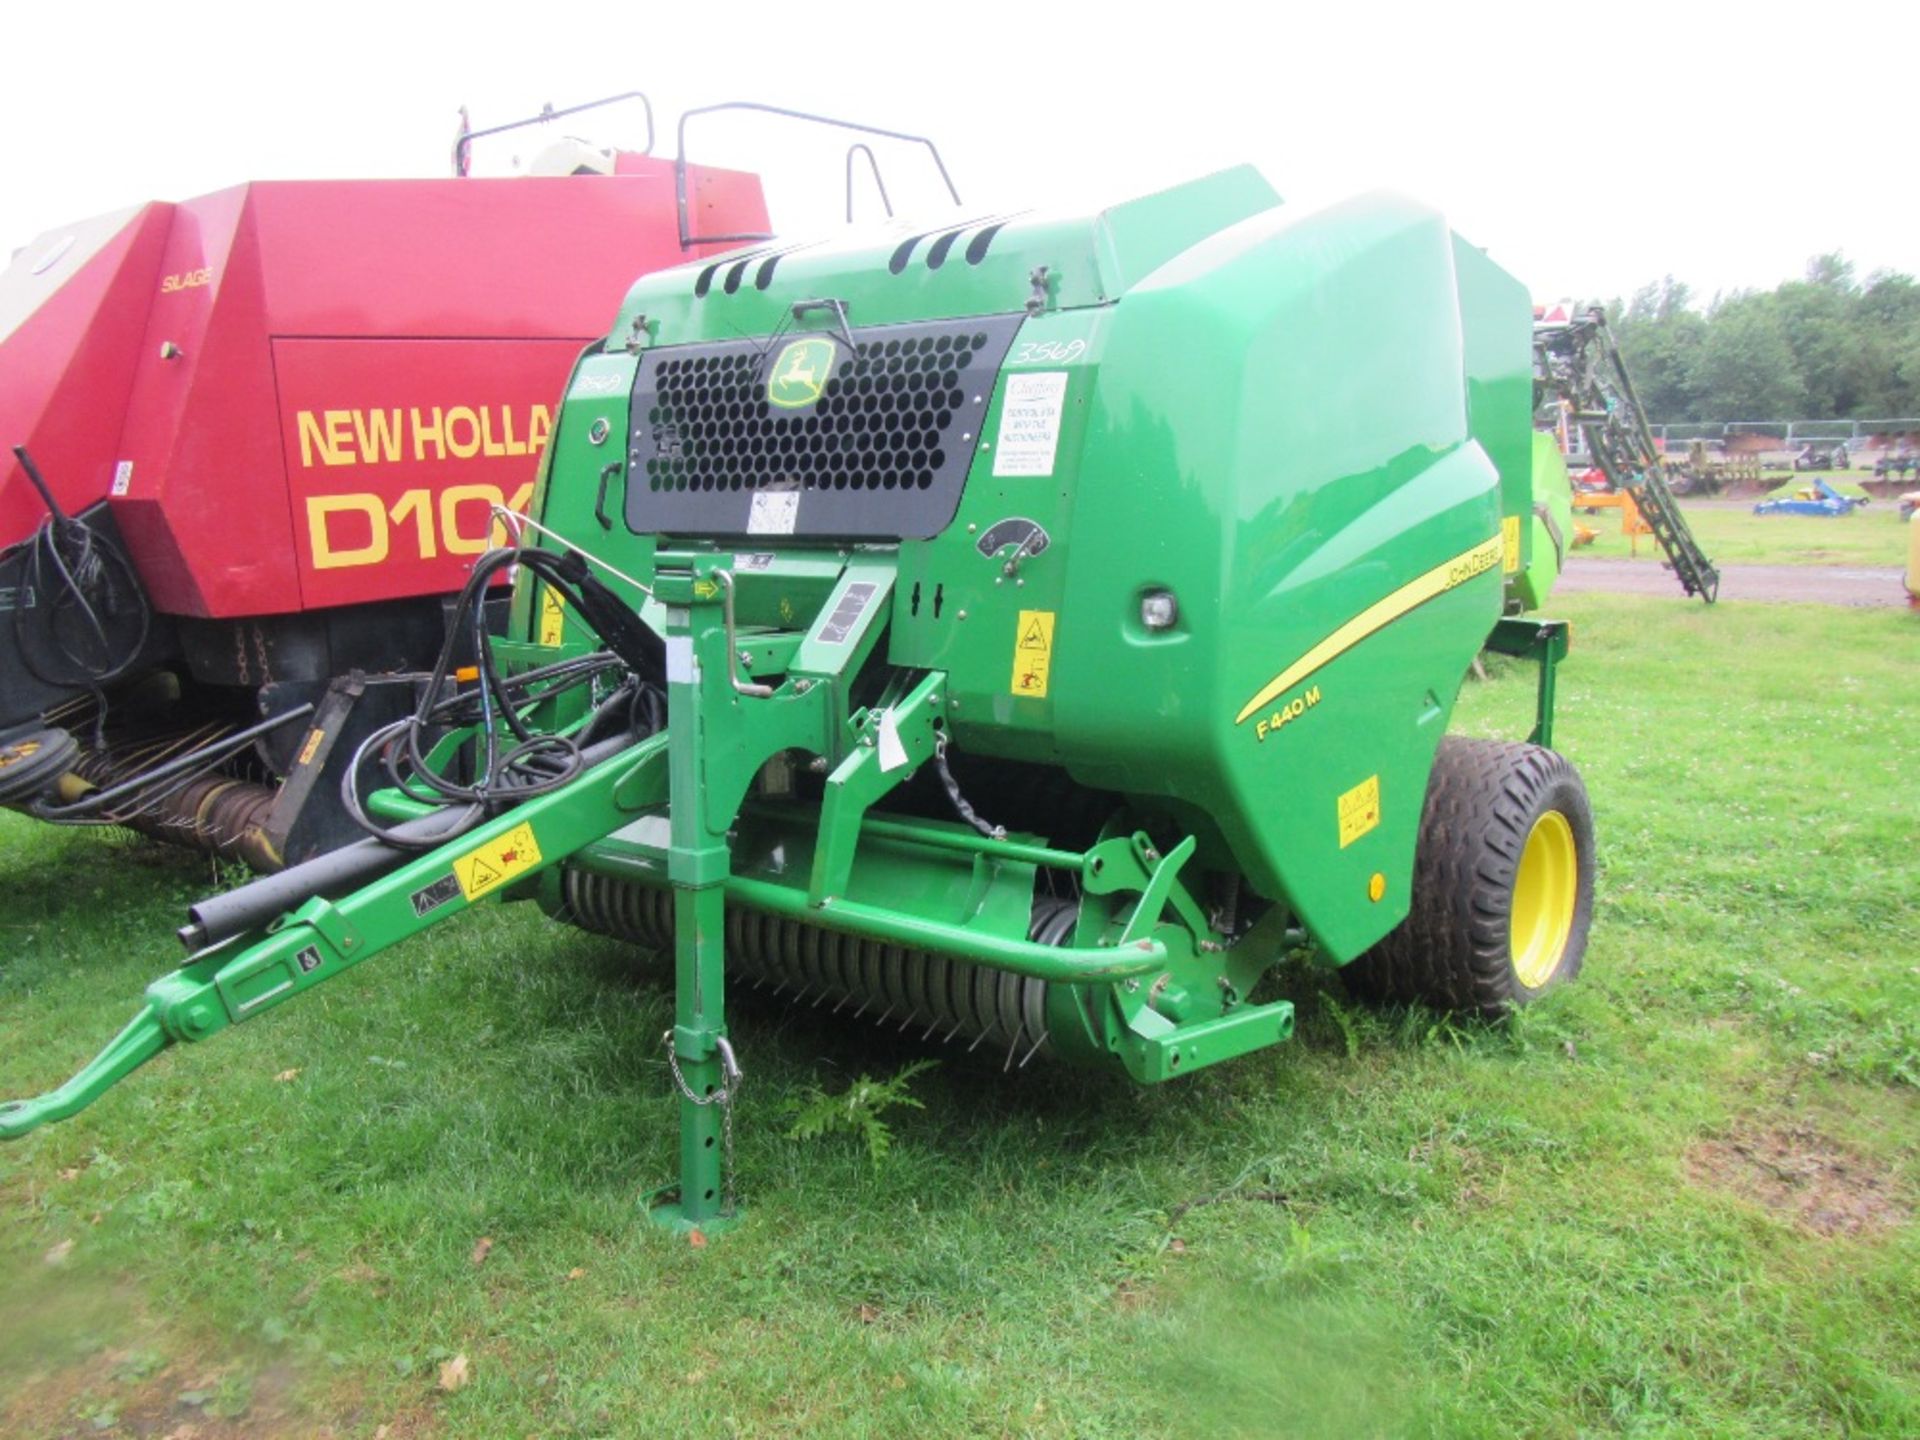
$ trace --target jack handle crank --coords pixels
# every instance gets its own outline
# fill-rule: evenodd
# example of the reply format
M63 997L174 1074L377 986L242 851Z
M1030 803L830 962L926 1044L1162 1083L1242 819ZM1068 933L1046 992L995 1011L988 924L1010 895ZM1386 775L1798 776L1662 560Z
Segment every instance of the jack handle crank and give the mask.
M773 686L758 682L744 681L740 678L740 660L736 634L735 607L735 584L732 572L724 568L717 568L711 573L721 586L723 595L723 610L729 677L732 688L739 694L763 699L774 694Z

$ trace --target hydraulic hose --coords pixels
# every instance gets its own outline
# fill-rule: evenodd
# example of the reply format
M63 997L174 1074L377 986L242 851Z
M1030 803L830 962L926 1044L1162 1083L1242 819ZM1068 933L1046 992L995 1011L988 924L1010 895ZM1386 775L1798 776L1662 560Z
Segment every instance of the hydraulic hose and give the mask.
M481 820L481 806L451 807L392 826L393 842L368 837L288 869L200 901L189 907L189 923L178 931L179 940L192 953L234 937L257 931L316 896L333 899L363 886ZM630 731L579 748L583 768L590 768L631 746L638 737Z

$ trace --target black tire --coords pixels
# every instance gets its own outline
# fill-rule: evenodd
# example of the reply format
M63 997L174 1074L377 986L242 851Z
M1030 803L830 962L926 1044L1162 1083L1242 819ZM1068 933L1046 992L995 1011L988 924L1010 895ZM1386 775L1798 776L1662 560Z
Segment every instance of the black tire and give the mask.
M61 776L65 774L78 754L79 745L64 729L51 728L16 737L0 747L0 806L21 806L51 791Z
M1371 1001L1422 1004L1493 1017L1525 1004L1579 972L1590 927L1594 881L1593 820L1585 788L1575 767L1560 754L1537 746L1448 736L1442 739L1429 781L1415 863L1410 914L1395 930L1344 970L1351 988ZM1520 880L1521 858L1538 827L1549 850L1574 877L1573 903L1545 907L1558 919L1541 919L1548 932L1514 956L1513 911L1517 883L1527 890L1529 913L1541 917L1539 857L1526 882ZM1562 944L1552 944L1561 921L1567 926ZM1563 851L1569 837L1573 854L1569 866Z

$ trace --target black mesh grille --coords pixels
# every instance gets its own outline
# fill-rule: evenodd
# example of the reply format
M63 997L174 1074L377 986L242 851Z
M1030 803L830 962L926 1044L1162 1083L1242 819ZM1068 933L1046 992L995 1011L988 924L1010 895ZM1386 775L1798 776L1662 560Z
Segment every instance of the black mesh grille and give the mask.
M663 349L643 355L633 392L626 516L634 531L709 534L749 533L755 494L797 492L791 534L819 536L926 538L950 522L978 441L994 380L1022 315L855 329L853 352L836 337L833 364L816 400L802 408L781 408L768 399L771 374L792 335L775 341L741 341Z

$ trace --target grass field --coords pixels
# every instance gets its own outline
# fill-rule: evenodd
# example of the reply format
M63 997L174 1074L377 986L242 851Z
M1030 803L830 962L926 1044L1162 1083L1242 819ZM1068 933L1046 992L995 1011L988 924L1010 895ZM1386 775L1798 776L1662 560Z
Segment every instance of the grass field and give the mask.
M166 1055L87 1113L0 1152L0 1427L5 1435L768 1436L1913 1436L1920 1419L1920 771L1920 625L1907 613L1575 596L1559 741L1586 771L1601 834L1602 885L1585 976L1512 1022L1490 1026L1357 1007L1336 977L1297 967L1281 978L1302 1009L1294 1043L1150 1092L1064 1071L1007 1080L951 1059L917 1080L884 1167L848 1138L791 1141L776 1108L813 1085L893 1072L920 1052L812 1014L741 1005L734 1032L750 1077L740 1107L743 1226L698 1250L638 1222L636 1197L672 1172L675 1120L658 1041L669 1010L658 967L517 908L482 912L204 1047ZM0 870L8 895L0 978L0 1094L58 1081L129 1016L143 983L167 963L181 906L209 884L203 863L134 843L50 831L0 816ZM1490 735L1524 728L1531 674L1502 668L1465 695L1460 725Z
M1718 564L1737 563L1903 567L1907 561L1908 529L1899 522L1896 502L1879 499L1847 516L1827 517L1751 514L1751 502L1717 501L1682 503L1683 513L1707 554ZM1576 513L1576 520L1600 532L1600 538L1575 554L1623 558L1635 553L1622 533L1619 511L1604 510L1592 516ZM1660 551L1650 535L1637 539L1637 558L1651 566L1660 563Z

